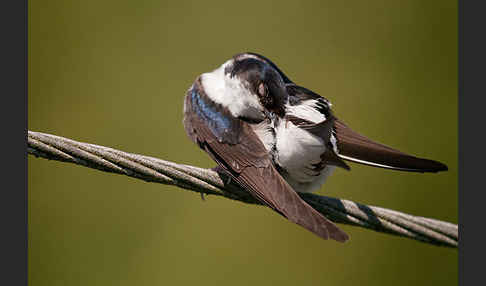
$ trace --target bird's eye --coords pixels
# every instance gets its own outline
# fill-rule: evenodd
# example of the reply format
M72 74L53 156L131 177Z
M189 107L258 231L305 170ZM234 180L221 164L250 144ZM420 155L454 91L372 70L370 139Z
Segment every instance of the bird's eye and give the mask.
M267 94L267 88L263 82L259 84L258 89L258 93L260 97L265 97Z

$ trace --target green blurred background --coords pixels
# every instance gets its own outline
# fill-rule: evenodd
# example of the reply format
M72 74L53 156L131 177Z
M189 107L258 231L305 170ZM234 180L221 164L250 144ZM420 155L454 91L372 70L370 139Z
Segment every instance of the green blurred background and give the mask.
M406 152L444 162L450 167L448 172L437 174L402 173L352 164L352 172L338 170L318 193L457 223L457 5L456 1L259 1L63 1L29 1L29 82L28 129L202 167L216 165L186 137L182 124L183 96L198 74L214 69L238 52L253 51L269 57L294 81L328 98L333 104L336 115L361 133ZM341 226L352 237L347 244L324 241L302 228L290 223L268 209L211 196L204 201L195 193L64 163L28 157L29 213L29 285L271 285L457 285L458 251L348 226Z

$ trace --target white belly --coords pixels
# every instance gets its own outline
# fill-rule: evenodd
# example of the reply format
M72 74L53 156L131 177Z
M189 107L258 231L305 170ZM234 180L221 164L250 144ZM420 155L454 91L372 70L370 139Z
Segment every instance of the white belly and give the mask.
M321 162L321 156L326 150L325 144L323 140L296 126L292 122L285 120L281 120L277 127L275 125L276 137L276 146L277 152L275 158L276 163L287 171L282 174L288 183L298 192L312 192L317 190L325 181L327 177L331 174L335 167L333 166L327 166L321 170L317 169L312 165Z

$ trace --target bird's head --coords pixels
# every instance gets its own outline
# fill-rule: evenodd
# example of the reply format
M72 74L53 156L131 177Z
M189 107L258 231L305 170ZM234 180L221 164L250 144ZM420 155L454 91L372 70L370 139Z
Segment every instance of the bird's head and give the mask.
M247 118L256 120L261 119L266 112L272 112L282 117L285 112L284 106L288 101L288 95L284 84L289 80L275 65L265 58L256 54L249 53L237 54L218 68L211 72L201 75L201 82L207 95L215 102L220 104L228 108L234 116Z

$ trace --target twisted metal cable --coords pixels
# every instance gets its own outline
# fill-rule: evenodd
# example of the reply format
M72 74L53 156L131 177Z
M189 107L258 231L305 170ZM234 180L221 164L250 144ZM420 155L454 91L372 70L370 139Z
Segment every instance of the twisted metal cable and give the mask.
M216 195L251 204L260 204L257 200L230 180L224 173L219 172L215 169L205 169L192 166L179 164L151 157L129 153L102 146L79 142L58 136L38 132L28 131L28 153L37 157L73 163L100 170L125 175L150 182L154 182L176 186L203 194ZM373 206L369 206L355 202L308 193L298 193L302 198L313 207L334 222L358 226L376 231L414 239L431 244L450 247L458 247L458 225L429 218L415 216L392 210Z

